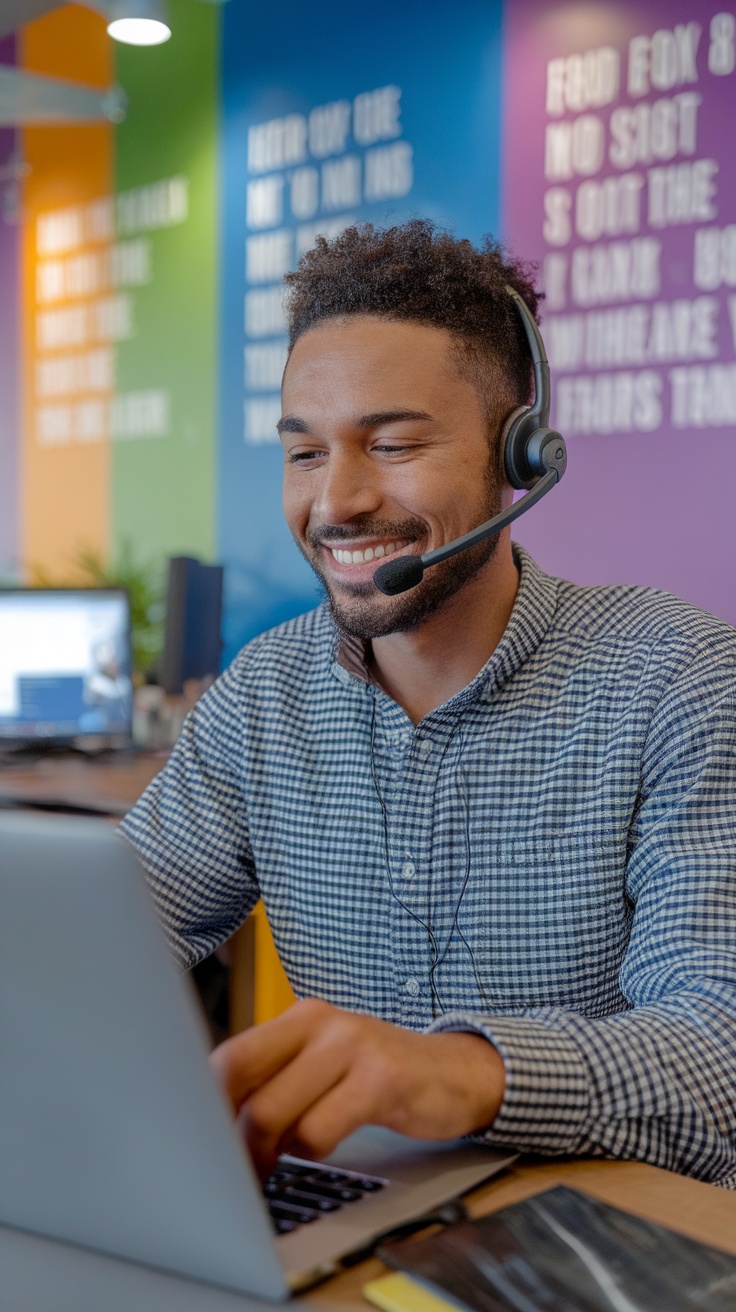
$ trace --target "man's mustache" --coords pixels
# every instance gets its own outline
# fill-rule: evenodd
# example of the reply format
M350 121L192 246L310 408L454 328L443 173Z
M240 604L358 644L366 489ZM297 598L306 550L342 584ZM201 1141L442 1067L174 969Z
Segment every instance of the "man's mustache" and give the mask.
M392 540L402 539L410 542L417 541L426 536L426 527L421 521L414 519L395 521L374 519L362 521L355 520L348 524L332 526L322 526L307 532L306 539L311 549L316 549L328 541L332 544L338 541L346 542L368 537Z

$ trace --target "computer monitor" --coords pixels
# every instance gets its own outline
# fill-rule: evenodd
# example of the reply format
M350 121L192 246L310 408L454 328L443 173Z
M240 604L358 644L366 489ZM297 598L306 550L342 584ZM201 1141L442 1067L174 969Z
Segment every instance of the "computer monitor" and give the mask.
M132 721L130 610L128 595L123 589L0 589L0 745L32 744L36 746L73 743L78 737L91 740L90 745L118 744L130 740Z
M221 624L223 582L224 568L220 565L205 565L193 557L170 557L169 566L164 643L159 682L168 694L181 694L187 681L214 678L219 673L222 647Z

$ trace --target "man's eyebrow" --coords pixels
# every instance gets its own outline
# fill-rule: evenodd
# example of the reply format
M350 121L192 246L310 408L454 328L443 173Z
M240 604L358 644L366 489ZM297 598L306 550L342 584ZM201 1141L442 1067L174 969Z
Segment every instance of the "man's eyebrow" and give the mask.
M357 422L357 427L369 429L404 421L432 421L434 417L425 412L405 409L400 409L363 415Z
M356 422L356 426L362 429L371 429L397 422L412 421L432 421L434 417L426 412L406 409L398 409L362 415ZM288 432L302 434L309 434L310 430L306 421L296 416L284 416L277 422L277 430L280 434Z
M303 420L295 416L287 416L280 418L276 426L279 434L286 432L299 433L307 434L309 430L307 423Z

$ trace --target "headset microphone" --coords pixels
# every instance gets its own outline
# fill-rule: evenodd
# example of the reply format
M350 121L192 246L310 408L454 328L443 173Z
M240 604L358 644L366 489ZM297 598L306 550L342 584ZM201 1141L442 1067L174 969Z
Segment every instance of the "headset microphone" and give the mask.
M400 556L379 567L372 576L380 591L387 595L397 595L417 585L422 579L424 570L499 532L541 500L564 475L567 459L565 442L560 434L548 427L550 404L550 388L549 367L544 346L537 324L523 299L515 289L507 285L506 290L514 301L521 316L531 352L535 385L533 406L517 408L506 420L502 436L506 477L513 488L528 489L527 494L504 511L472 531L442 547L422 555Z

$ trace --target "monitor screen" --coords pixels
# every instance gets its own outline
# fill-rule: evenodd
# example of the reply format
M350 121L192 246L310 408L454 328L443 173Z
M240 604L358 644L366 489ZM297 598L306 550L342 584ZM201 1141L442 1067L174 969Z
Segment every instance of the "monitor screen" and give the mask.
M0 591L0 739L39 742L67 741L81 736L128 737L131 729L132 701L129 600L124 590L70 589L16 589Z

